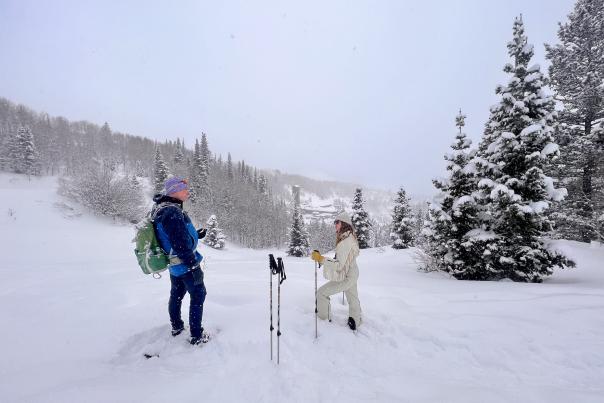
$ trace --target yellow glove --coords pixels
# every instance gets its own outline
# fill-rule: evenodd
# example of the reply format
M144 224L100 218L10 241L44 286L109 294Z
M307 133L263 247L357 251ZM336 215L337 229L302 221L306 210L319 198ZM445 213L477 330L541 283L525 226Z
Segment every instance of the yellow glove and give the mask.
M320 254L320 252L314 249L311 255L311 259L319 263L321 263L324 261L324 257Z

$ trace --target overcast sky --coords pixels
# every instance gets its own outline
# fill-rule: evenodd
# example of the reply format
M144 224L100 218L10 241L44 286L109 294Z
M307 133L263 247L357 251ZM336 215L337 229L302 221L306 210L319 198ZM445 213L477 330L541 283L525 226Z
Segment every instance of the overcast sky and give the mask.
M255 166L321 178L357 182L367 186L394 189L402 185L414 195L431 194L431 178L444 174L443 156L455 136L454 118L460 106L468 117L466 131L476 144L479 139L491 105L495 103L494 87L506 79L501 67L508 61L506 43L511 39L513 19L522 12L529 40L536 48L535 62L545 66L543 42L556 43L557 21L564 21L573 6L573 0L425 1L128 1L46 1L0 0L0 96L52 115L98 123L108 122L114 130L161 140L184 138L188 147L205 131L213 152L245 160Z

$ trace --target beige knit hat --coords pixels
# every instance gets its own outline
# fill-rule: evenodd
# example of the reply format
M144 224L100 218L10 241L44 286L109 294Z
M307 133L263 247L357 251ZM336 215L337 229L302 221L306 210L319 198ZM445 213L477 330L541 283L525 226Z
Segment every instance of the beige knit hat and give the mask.
M335 217L334 222L337 221L345 222L346 223L353 227L352 221L349 215L344 211L342 211Z

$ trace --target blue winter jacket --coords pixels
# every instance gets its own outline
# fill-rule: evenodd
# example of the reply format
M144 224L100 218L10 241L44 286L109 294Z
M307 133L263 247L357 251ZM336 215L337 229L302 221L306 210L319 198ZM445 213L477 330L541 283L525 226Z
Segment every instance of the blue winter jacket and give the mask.
M182 263L170 265L169 270L171 275L178 277L183 275L196 266L202 261L203 257L197 250L198 240L198 234L190 219L182 208L182 201L165 195L158 194L153 199L157 205L164 203L169 203L169 205L160 209L155 216L154 223L157 238L161 246L171 257L176 256Z

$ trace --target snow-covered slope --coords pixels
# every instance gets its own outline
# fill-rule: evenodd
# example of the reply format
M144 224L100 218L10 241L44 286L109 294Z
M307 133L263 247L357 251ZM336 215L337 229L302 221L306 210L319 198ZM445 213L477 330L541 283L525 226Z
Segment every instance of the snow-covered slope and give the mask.
M230 247L223 251L200 249L207 256L205 326L216 334L214 340L200 348L187 345L185 336L169 337L167 306L169 278L155 280L140 273L132 252L132 229L73 209L55 193L56 182L53 178L28 179L4 174L0 176L0 240L2 247L0 294L1 332L0 394L2 402L285 402L396 402L602 402L604 386L604 249L567 241L557 244L578 262L578 269L558 273L543 284L455 281L442 276L417 272L412 251L370 250L361 251L359 290L365 321L356 335L346 328L347 310L339 295L332 299L335 320L331 323L319 322L319 340L314 340L314 266L309 259L285 258L287 280L283 283L281 307L281 366L270 363L267 251L254 251ZM146 360L142 353L156 353L160 356Z

